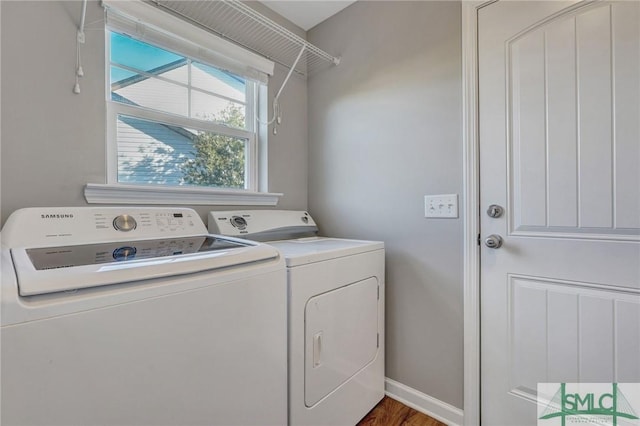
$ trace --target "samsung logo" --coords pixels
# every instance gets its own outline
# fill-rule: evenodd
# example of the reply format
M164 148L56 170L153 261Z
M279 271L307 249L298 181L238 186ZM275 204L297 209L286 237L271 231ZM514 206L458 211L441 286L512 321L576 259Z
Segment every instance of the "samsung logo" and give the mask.
M41 214L41 219L69 219L74 217L74 215L72 214Z

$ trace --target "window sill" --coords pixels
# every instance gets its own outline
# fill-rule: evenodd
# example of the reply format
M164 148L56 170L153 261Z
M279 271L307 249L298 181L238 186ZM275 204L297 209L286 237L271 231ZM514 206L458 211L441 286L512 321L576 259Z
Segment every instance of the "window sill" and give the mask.
M84 195L86 200L90 204L139 204L184 205L217 205L252 206L276 206L282 193L267 193L238 190L225 190L185 186L175 187L159 187L143 185L108 184L90 184L85 185Z

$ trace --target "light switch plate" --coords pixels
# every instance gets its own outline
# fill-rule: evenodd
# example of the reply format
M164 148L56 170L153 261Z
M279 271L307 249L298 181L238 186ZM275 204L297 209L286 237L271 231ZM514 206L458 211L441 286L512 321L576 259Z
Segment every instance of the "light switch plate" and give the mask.
M458 218L458 198L457 194L445 194L441 195L424 195L425 217L430 218Z

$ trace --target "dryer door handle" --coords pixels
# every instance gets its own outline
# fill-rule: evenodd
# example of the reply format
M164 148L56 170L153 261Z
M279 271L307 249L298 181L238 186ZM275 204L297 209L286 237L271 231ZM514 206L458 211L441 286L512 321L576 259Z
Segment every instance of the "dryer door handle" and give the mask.
M314 335L313 342L313 368L318 368L321 364L322 342L322 332L318 332L318 333Z

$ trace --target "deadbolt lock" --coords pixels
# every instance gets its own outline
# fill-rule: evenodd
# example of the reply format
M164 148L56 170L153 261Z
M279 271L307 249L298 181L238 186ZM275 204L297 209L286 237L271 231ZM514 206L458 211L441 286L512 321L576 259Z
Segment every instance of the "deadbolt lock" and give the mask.
M487 211L487 215L490 217L494 218L498 218L503 215L504 211L504 208L496 204L493 204L488 207Z

